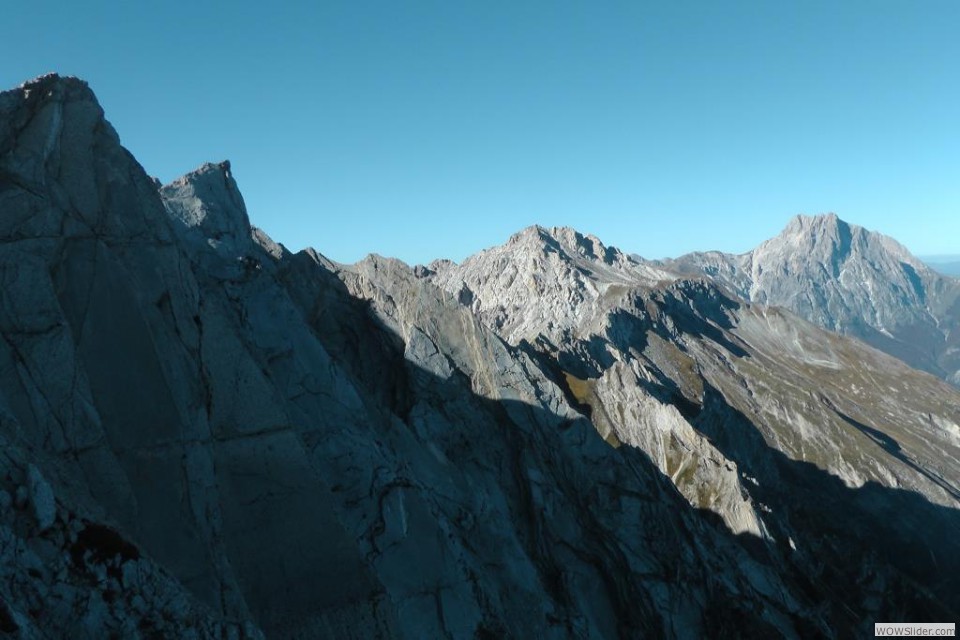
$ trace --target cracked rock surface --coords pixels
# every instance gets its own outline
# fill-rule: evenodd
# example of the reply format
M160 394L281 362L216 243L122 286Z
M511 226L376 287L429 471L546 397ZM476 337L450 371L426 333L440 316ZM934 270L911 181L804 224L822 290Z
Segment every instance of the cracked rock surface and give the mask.
M460 265L449 263L433 266L423 277L458 297L469 289L469 307L478 319L514 346L541 359L574 404L612 446L641 449L693 507L716 515L730 532L760 541L783 576L799 570L804 580L821 586L836 629L903 605L897 581L922 582L939 594L953 593L958 586L940 573L940 558L955 563L960 551L950 532L960 523L960 406L956 389L884 353L819 328L781 308L747 303L710 278L686 278L680 271L638 272L635 261L603 259L622 254L614 249L583 252L569 239L584 238L571 230L533 227L514 236L505 245L477 254ZM958 602L938 595L934 606L954 610ZM918 555L909 559L894 549L913 549ZM916 563L927 552L938 560ZM556 301L574 298L573 309ZM505 276L505 263L516 271Z
M337 265L313 250L292 253L252 226L228 162L207 164L166 186L158 186L122 146L88 87L77 79L46 76L0 95L0 607L0 631L25 637L407 638L842 637L863 631L876 619L947 618L958 610L960 549L956 538L960 394L953 388L857 342L824 331L787 312L743 302L709 282L682 279L672 267L652 266L571 230L532 228L466 262L413 267L374 255L354 265Z

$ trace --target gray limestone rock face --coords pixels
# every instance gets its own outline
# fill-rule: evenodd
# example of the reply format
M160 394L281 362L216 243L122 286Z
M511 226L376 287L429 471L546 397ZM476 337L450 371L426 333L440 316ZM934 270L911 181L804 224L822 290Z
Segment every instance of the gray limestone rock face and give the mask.
M819 326L860 339L918 368L955 383L960 369L960 280L939 274L910 254L908 250L891 238L845 222L833 214L819 216L796 216L780 235L765 242L746 254L696 253L663 263L663 267L687 273L703 273L747 301L786 308Z
M221 255L234 258L251 248L251 228L244 201L235 181L231 174L229 160L216 164L208 163L168 185L161 187L160 191L165 207L187 241L208 245Z
M512 236L506 244L483 251L469 258L461 265L447 265L437 270L434 279L439 286L452 292L474 309L486 324L512 343L533 335L542 335L554 342L568 339L572 331L586 320L594 307L626 286L640 282L650 284L673 278L668 272L634 260L613 247L606 247L595 236L585 236L572 229L560 227L549 230L535 225Z
M716 514L728 529L763 541L768 547L789 549L782 563L795 567L797 558L833 558L836 581L857 584L860 567L848 559L864 554L860 542L849 546L843 538L874 539L867 553L882 555L893 573L912 581L919 574L890 547L918 544L937 549L937 557L957 557L960 550L946 540L960 504L960 455L951 425L960 424L956 391L880 352L817 328L781 309L743 303L711 282L669 275L658 283L629 269L577 268L580 258L537 228L525 233L540 239L531 246L512 241L443 270L431 279L455 296L465 282L476 295L470 306L479 319L509 342L538 354L552 369L554 377L612 446L640 448L693 506ZM890 526L883 525L889 508L909 502L910 491L923 496L913 508L926 515ZM865 598L851 609L876 612L896 604ZM927 566L921 583L941 585L935 568ZM806 545L838 530L844 531L835 543ZM554 286L531 290L518 282L554 282ZM937 523L933 534L920 523L925 518ZM824 574L814 569L805 579L824 580ZM530 255L552 255L549 260L529 260ZM585 291L594 292L588 300L576 297Z
M685 280L569 229L531 228L459 265L440 260L420 269L374 255L354 265L338 265L311 249L294 254L252 226L228 163L210 164L160 188L120 144L87 85L75 79L47 76L0 95L0 630L25 637L412 638L832 637L861 633L872 619L946 618L958 608L957 496L960 425L958 391L859 343L824 331L786 312L738 301L707 282Z

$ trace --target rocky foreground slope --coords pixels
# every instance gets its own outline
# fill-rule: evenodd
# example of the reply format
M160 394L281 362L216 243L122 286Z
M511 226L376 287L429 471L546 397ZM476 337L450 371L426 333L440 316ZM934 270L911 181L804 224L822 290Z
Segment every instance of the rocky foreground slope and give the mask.
M123 148L85 83L49 75L0 95L0 533L0 631L25 637L531 638L845 637L879 620L951 620L960 609L960 502L960 392L867 346L824 331L788 313L737 300L713 284L642 263L570 230L528 229L505 245L465 261L413 268L375 255L355 265L336 265L312 250L292 254L252 226L228 163L206 165L168 186L157 185Z

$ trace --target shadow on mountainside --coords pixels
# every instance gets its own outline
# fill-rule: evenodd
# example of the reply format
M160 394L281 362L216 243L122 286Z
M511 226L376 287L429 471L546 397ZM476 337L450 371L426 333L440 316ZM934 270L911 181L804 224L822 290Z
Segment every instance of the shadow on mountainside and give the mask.
M206 317L219 323L203 335L207 357L246 349L288 409L295 401L279 372L287 361L259 346L249 318L274 316L279 297L261 295L278 284L304 320L282 328L324 346L339 369L362 391L369 423L326 423L319 414L337 402L330 389L318 394L312 415L293 411L273 435L244 431L246 415L230 414L239 432L189 442L192 448L210 450L219 464L209 473L225 516L221 541L206 538L189 509L162 510L160 499L140 501L133 520L98 493L120 532L159 560L211 607L220 607L196 575L223 570L203 558L210 546L222 544L247 606L270 637L307 637L348 606L399 607L396 583L388 583L385 562L416 584L401 597L426 599L427 612L449 625L467 606L443 601L460 572L483 613L469 631L447 632L454 637L510 637L524 616L531 627L573 638L589 629L606 638L688 636L707 629L716 637L768 637L779 634L765 612L776 607L800 635L850 635L874 619L941 620L957 607L957 512L934 506L915 494L870 485L852 490L816 467L792 461L766 445L755 428L711 390L695 424L760 484L756 496L774 511L768 520L778 546L759 549L755 537L732 535L714 514L692 508L642 450L608 447L586 418L562 419L539 406L478 396L462 371L443 378L406 360L404 341L382 322L368 301L355 298L334 273L300 253L229 284L208 277L201 283L203 308L229 308L233 313ZM135 384L149 363L171 355L176 345L157 330L162 321L118 323L126 316L163 317L153 301L137 298L129 265L114 256L88 277L111 295L79 325L65 321L84 346L79 359L86 370L99 365L93 399L101 412L118 390ZM809 609L795 616L778 600L777 585L767 594L749 580L745 551L784 581ZM181 456L171 444L171 463L131 480L165 495L183 482ZM360 469L355 476L344 477L321 443L340 438L334 452L364 465L381 459L362 457L363 450L387 450L396 468ZM157 384L139 385L141 394L155 394L133 408L160 416L168 429L180 425L173 401L160 396L165 378L161 370ZM103 356L130 340L141 346L132 365L103 367ZM522 562L534 567L538 609L521 598L525 582L516 576ZM365 540L343 522L354 512L372 513L377 522ZM108 432L128 436L143 427L139 419L115 419ZM182 354L198 372L210 367L199 353ZM396 494L410 504L397 524ZM126 455L123 440L108 443L119 457ZM176 530L183 531L176 547L164 547ZM287 453L269 458L271 446ZM303 447L284 444L298 437ZM799 552L788 550L791 536Z
M345 305L351 313L331 315L316 307L310 312L316 332L360 314L363 319L355 339L331 346L348 362L364 361L372 344L387 349L389 362L404 362L402 378L388 368L352 372L372 392L389 388L397 403L390 408L409 425L409 410L416 397L465 398L485 419L484 433L463 434L460 443L443 451L458 468L482 472L493 465L511 470L497 479L510 498L513 522L517 523L526 551L537 567L545 590L557 604L576 609L579 603L564 565L555 558L556 547L572 545L557 534L556 514L545 511L535 497L542 489L530 483L526 469L533 461L554 472L553 479L581 525L579 543L572 544L576 556L597 567L603 588L617 618L620 638L664 632L651 623L652 606L647 593L652 576L630 575L623 557L621 521L603 513L608 507L590 486L615 495L642 492L657 511L685 512L783 577L816 616L823 616L828 628L841 636L868 628L872 620L947 620L957 608L960 591L960 512L932 504L919 494L870 483L855 490L814 465L793 460L769 446L746 416L730 406L716 389L706 388L704 406L694 418L694 425L759 485L750 492L772 511L763 517L775 540L767 544L750 535L733 536L715 513L691 507L643 451L627 447L609 448L586 420L568 421L553 428L547 427L556 418L539 408L514 401L493 400L474 394L467 378L458 372L449 379L440 378L402 358L403 342L377 320L369 302L352 297L336 277L325 283L335 292L333 305ZM724 596L707 609L717 625L732 636L770 631L748 606ZM597 455L606 461L572 474L570 470L585 449ZM600 477L611 464L632 476L620 487ZM558 369L545 367L541 358L541 368L564 390ZM794 620L803 635L823 633L815 624L806 627ZM571 450L565 432L576 430L579 448ZM670 580L669 571L683 572L678 563L652 581ZM736 623L740 618L757 620L755 628ZM480 444L501 441L502 450ZM484 454L507 459L483 459Z
M701 519L642 451L609 448L585 418L565 419L523 402L490 399L473 393L470 379L457 369L450 378L442 378L404 359L404 342L378 319L370 302L352 296L337 276L300 253L287 262L281 281L318 283L311 295L294 295L309 326L340 364L369 395L382 399L424 449L439 449L453 467L443 471L482 486L489 481L504 494L510 517L497 520L481 512L471 512L468 499L456 508L461 513L452 526L481 551L486 544L484 527L509 525L537 572L539 583L560 617L541 621L542 629L568 625L567 634L575 635L570 621L580 617L592 620L605 637L663 637L672 633L654 594L668 589L674 602L682 600L681 592L694 590L706 598L702 623L725 637L764 637L777 632L759 613L736 599L723 585L723 578L704 569L694 560L694 545L686 526L706 527L729 545L723 554L737 555L735 541L722 529ZM512 637L511 621L489 617L476 631L476 637ZM510 557L479 553L485 572L510 573L496 566ZM447 429L425 430L423 414L446 420ZM643 573L630 571L638 556L648 556L653 566ZM715 559L717 565L737 566L729 556ZM636 531L636 540L624 539L624 531ZM429 496L433 487L419 489ZM470 422L458 424L460 416Z
M749 489L751 496L770 510L762 516L777 543L768 547L769 556L781 559L790 576L815 604L819 602L833 629L842 629L883 619L910 621L931 621L955 619L960 607L960 510L940 506L912 491L889 488L871 481L856 489L848 486L840 479L809 462L794 460L768 445L756 426L741 412L729 404L716 388L706 387L703 411L692 424L746 475L757 480ZM857 424L884 438L880 444L896 455L898 448L885 433ZM885 573L884 566L896 569Z
M105 513L77 550L84 557L149 555L223 618L255 618L271 637L537 637L771 637L790 627L801 636L854 634L875 619L946 619L932 591L941 590L950 605L957 597L956 514L910 494L869 485L854 491L813 466L794 463L764 445L754 427L716 402L716 419L697 418L700 428L727 442L728 455L760 480L778 546L762 550L726 530L715 515L691 508L642 450L608 447L585 417L561 418L540 406L479 396L461 370L442 377L408 362L403 341L309 254L227 256L205 242L189 243L171 222L156 187L122 147L85 84L50 77L0 104L12 124L2 144L5 231L0 253L10 271L0 301L3 330L2 393L14 417L8 435L43 451L30 461L52 478L70 477ZM795 584L812 608L792 613L774 573ZM684 330L692 314L676 296L662 315ZM690 328L738 352L715 327L694 325ZM706 290L688 295L700 304L727 304ZM77 438L61 443L47 436L61 428ZM744 548L771 571L758 576ZM89 598L85 615L108 607ZM799 558L790 554L787 536L796 537ZM25 534L44 541L34 522ZM219 214L240 215L239 202Z
M942 488L955 499L960 501L960 491L941 476L935 474L920 466L903 452L902 448L894 438L883 432L854 419L840 411L836 411L837 415L847 423L861 432L894 457Z
M742 358L751 356L740 345L733 343L723 331L735 327L730 316L740 309L741 302L725 293L720 287L709 281L693 279L691 280L679 280L658 291L654 291L651 297L659 306L663 315L670 318L680 332L699 338L704 338L721 345L733 355ZM667 339L671 339L661 329L657 332ZM706 322L704 318L710 318L712 322Z
M376 317L370 302L351 295L339 277L325 266L318 263L316 254L302 251L295 254L286 253L279 263L277 278L300 311L304 322L318 341L346 372L363 385L374 399L378 400L393 413L401 417L407 416L412 405L408 392L409 381L406 373L403 338L387 328Z
M469 631L447 632L454 637L510 637L519 620L537 615L527 626L574 638L589 628L608 638L688 636L707 629L716 637L768 637L779 634L765 611L778 607L800 635L852 634L873 619L940 620L957 606L957 512L932 505L918 495L870 485L854 490L814 466L797 463L766 446L755 427L711 391L695 424L759 483L757 498L772 508L769 525L779 545L758 549L755 537L732 535L714 514L692 508L642 450L608 447L586 418L562 419L539 406L478 396L462 371L443 378L406 360L403 340L380 321L368 301L354 298L338 278L315 260L285 256L271 269L255 270L229 286L210 278L201 283L203 307L233 309L218 319L217 330L205 332L203 353L212 356L245 348L288 408L295 402L279 371L287 361L260 348L249 318L273 316L278 298L261 294L279 283L305 322L283 328L324 346L340 370L362 391L370 423L328 424L318 414L336 403L335 396L318 394L313 414L296 413L272 435L244 432L246 416L232 414L239 432L190 442L191 448L211 451L218 463L209 476L226 517L221 540L206 539L189 509L162 510L160 500L141 500L133 521L99 493L110 520L134 524L116 529L166 566L212 608L221 606L195 576L223 570L202 558L212 544L222 544L248 607L270 637L306 637L347 606L388 607L398 588L387 581L384 562L415 583L407 599L426 598L429 614L448 624L467 606L443 601L460 572L483 613ZM176 346L157 330L162 321L118 323L124 316L162 317L152 301L137 298L129 265L116 257L88 276L111 294L99 313L84 316L83 332L64 321L85 345L79 360L85 369L101 365L92 398L101 411L118 389L136 382L149 362L170 356ZM810 609L794 616L778 600L776 586L767 594L749 580L745 551L784 580ZM396 468L360 469L355 476L340 476L340 461L312 453L338 437L354 449L333 450L362 464L379 459L362 457L363 450L388 450ZM172 463L131 479L164 497L184 481L180 454L170 445ZM130 339L143 346L135 366L102 367L102 356ZM350 512L372 513L377 522L365 541L344 523ZM534 567L538 609L522 598L521 563ZM139 389L155 395L136 407L160 415L157 407L176 405L159 395L160 383ZM288 446L265 467L257 458L297 437L303 447ZM131 434L142 425L135 419L110 426L109 433ZM405 515L397 525L395 495L407 496ZM182 352L197 371L205 369L201 354ZM176 547L165 547L173 530L184 530ZM108 443L119 457L126 454L123 441ZM290 490L272 485L290 472ZM174 428L180 419L172 409L164 421ZM272 566L297 570L293 575L263 569ZM799 545L796 555L787 548L790 536ZM143 524L163 521L163 528L143 528Z

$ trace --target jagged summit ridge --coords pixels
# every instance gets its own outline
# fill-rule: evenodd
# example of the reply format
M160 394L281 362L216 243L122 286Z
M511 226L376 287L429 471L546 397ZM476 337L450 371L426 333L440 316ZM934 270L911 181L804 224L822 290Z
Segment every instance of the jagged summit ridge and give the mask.
M892 261L904 262L918 269L926 269L922 262L917 259L903 246L892 238L857 225L848 223L833 213L812 216L798 215L792 219L780 234L762 243L751 252L755 262L767 262L778 259L782 260L791 252L793 259L817 260L826 265L835 265L850 260L865 259L881 259L888 267Z
M534 225L512 235L505 244L476 253L458 265L451 263L433 263L430 270L435 271L434 282L474 308L488 324L512 343L542 335L556 341L576 327L603 297L633 286L646 286L674 278L674 274L634 259L614 247L605 245L596 236L583 234L569 227L545 227Z
M571 257L603 262L609 265L628 260L626 256L616 247L606 247L598 237L591 234L583 234L573 228L564 226L545 227L538 225L533 225L513 234L507 242L507 246L536 246L544 250L553 249L563 250Z
M26 129L30 130L30 140L19 140L20 144L27 143L31 148L23 156L35 155L46 161L63 130L65 108L70 108L70 119L78 119L82 113L85 127L103 124L104 113L93 92L85 81L73 77L47 74L25 82L16 88L0 92L0 108L6 116L0 124L0 148L6 148L13 143L16 135Z
M0 561L0 625L25 637L260 637L259 626L271 637L541 637L545 638L854 636L875 619L950 619L958 604L957 479L957 391L861 344L827 333L789 314L736 300L703 278L672 280L667 270L624 259L588 236L550 229L514 246L496 247L459 265L438 262L433 272L375 256L351 266L334 264L310 249L292 255L250 224L228 165L210 164L159 190L84 100L30 104L16 90L0 111L7 132L0 161Z
M0 95L0 179L23 190L24 194L19 200L8 200L0 224L0 234L25 238L37 234L49 240L62 235L108 238L145 237L154 233L169 236L170 224L155 186L136 161L122 146L118 135L107 120L94 94L83 80L51 74L26 83L21 87ZM115 188L122 182L125 189ZM115 197L103 198L108 192Z
M844 221L834 214L814 216L796 216L781 233L744 254L734 255L717 252L695 253L664 262L665 266L682 273L706 275L747 301L784 307L825 328L857 337L917 367L959 383L960 361L956 348L960 288L955 281L937 274L915 257L900 243L887 236Z
M785 231L766 245L767 267L750 252L744 255L700 254L720 265L702 272L654 265L643 275L630 265L613 268L575 248L578 243L573 230L561 241L557 230L532 227L514 235L505 245L480 252L459 265L445 264L433 279L473 310L480 320L511 344L537 352L557 367L571 395L587 407L597 429L609 443L643 450L693 506L716 513L730 530L793 547L801 536L789 533L762 497L782 481L775 475L758 480L753 476L763 442L772 443L789 457L823 469L852 489L877 484L920 491L938 504L953 507L960 496L952 470L948 481L925 470L955 455L954 425L960 424L960 414L942 403L954 392L887 355L819 329L785 310L747 303L730 295L726 273L745 282L740 297L748 300L753 266L758 265L758 276L779 272L769 265L782 256L785 270L808 270L823 282L878 258L885 244L832 215L792 220ZM915 408L915 388L938 389L943 395L923 409ZM946 422L909 418L927 411L949 413ZM742 419L756 426L762 437L732 431ZM851 530L864 526L858 516L837 512ZM822 497L815 491L801 500L819 511ZM792 504L795 498L786 487L775 503ZM904 456L894 443L914 443ZM862 447L865 435L880 448ZM728 407L715 414L718 401Z
M74 76L65 76L54 72L50 72L25 81L14 89L3 90L0 95L20 92L25 99L35 95L49 98L64 99L81 95L95 99L93 92L86 81Z

